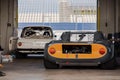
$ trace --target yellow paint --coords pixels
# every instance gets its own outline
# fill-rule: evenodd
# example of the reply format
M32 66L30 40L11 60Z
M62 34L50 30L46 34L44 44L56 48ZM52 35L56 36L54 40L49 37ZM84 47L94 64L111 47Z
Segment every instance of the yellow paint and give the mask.
M92 53L90 54L85 54L87 53L83 54L85 53L80 54L76 53L78 54L78 58L77 59L95 59L103 57L106 53L107 55L107 50L105 46L101 44L91 44L92 49ZM56 52L55 54L50 54L48 51L49 54L51 56L56 58L65 59L76 59L76 55L77 54L70 54L72 53L67 54L63 54L62 51L62 45L64 44L65 45L88 45L88 44L74 43L64 43L62 44L58 43L59 44L54 44L49 46L48 50L49 51L50 48L55 48ZM103 55L100 54L99 51L102 47L103 48L105 49L105 54Z

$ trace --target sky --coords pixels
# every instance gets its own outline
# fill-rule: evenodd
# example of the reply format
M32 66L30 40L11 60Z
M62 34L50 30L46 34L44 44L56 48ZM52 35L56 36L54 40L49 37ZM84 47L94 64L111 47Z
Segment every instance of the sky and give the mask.
M59 2L62 0L18 0L18 7L19 13L28 13L26 12L33 13L37 13L42 12L40 13L45 12L52 12L50 11L54 12L58 12L59 6ZM71 4L69 5L76 6L96 6L96 1L98 0L69 0L67 1Z

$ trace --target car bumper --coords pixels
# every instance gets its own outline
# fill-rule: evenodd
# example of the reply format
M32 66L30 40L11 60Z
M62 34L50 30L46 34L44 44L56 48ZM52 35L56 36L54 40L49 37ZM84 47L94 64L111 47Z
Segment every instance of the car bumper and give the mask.
M44 52L44 49L17 49L17 52L24 53L39 53Z
M87 66L94 65L98 65L104 63L105 63L113 58L112 54L108 54L110 53L107 54L104 56L100 58L92 59L62 59L53 57L49 55L44 55L44 57L45 59L51 61L49 62L55 63L61 65L89 65Z

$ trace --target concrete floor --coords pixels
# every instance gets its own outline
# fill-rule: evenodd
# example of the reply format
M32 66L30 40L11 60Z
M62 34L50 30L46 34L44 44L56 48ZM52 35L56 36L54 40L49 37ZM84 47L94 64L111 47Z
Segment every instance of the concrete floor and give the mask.
M61 69L46 70L43 65L43 63L42 59L36 58L29 58L25 59L18 59L14 60L14 63L6 64L5 63L5 67L1 69L2 71L6 73L6 76L2 77L0 77L0 80L120 80L120 67L117 68L119 69L113 70L102 70L96 67L68 67L69 68L64 67Z

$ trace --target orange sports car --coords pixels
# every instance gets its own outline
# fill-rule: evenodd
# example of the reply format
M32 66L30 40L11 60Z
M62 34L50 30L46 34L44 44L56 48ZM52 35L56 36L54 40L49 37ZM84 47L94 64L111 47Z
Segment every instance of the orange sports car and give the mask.
M44 64L45 68L50 69L55 69L60 67L61 66L72 66L89 65L93 65L99 66L104 69L114 69L116 66L116 62L114 54L114 44L106 39L104 37L102 33L103 32L96 31L98 32L64 32L61 36L61 40L54 40L49 43L46 44L44 54Z

